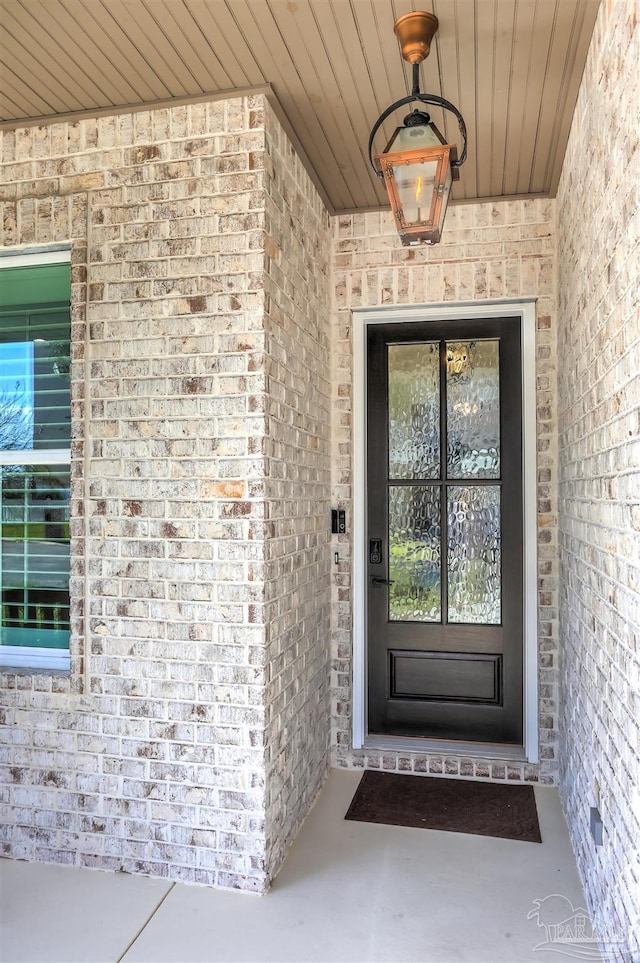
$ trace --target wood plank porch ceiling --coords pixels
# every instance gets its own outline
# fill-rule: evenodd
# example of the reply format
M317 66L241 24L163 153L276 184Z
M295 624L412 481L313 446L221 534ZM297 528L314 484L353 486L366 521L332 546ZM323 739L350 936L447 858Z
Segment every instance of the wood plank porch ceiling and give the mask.
M422 65L421 89L450 99L464 114L469 134L469 157L454 188L455 200L555 194L584 63L600 0L0 0L0 116L3 126L16 126L58 116L134 107L172 99L197 98L270 85L313 178L332 212L385 208L385 190L369 170L366 145L372 124L388 105L410 92L410 68L403 62L393 30L395 18L413 9L432 11L441 21L429 59ZM447 137L459 143L456 119L433 110L432 117ZM401 111L379 133L375 144L380 150L406 111Z

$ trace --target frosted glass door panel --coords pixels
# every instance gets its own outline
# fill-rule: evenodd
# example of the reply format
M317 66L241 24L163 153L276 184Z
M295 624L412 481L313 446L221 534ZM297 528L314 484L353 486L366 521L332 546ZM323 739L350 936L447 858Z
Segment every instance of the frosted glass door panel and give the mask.
M440 469L440 427L439 376L439 343L389 344L388 349L388 395L389 477L397 479L428 479L438 477Z
M447 474L449 478L498 478L500 474L500 401L499 378L499 342L494 340L446 342L447 396Z
M393 621L437 622L441 619L441 565L439 488L434 486L391 486L389 490L389 577L392 582L389 588L389 618Z
M448 588L448 619L449 623L501 624L501 531L500 486L449 486L447 501L448 536L447 554Z

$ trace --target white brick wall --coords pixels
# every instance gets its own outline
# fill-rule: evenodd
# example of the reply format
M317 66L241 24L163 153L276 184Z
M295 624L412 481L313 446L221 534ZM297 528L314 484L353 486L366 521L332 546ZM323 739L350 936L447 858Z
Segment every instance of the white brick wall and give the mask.
M356 307L465 301L502 298L537 298L536 371L537 383L538 559L539 586L538 605L540 707L540 765L528 765L431 753L351 750L352 609L351 546L349 536L340 537L341 565L333 586L333 757L335 766L378 768L500 780L555 782L558 730L557 601L555 359L555 237L554 202L545 199L450 206L442 242L435 247L402 248L389 212L334 217L336 308L334 323L333 449L334 453L333 497L352 516L352 433L363 428L352 424L352 374L351 309Z
M313 257L328 258L328 224L311 192L301 215L310 240L299 241L270 213L270 224L286 258L295 257L303 281L291 296L291 279L277 274L266 227L267 186L278 191L268 210L281 203L289 184L265 175L264 100L259 96L3 133L3 246L11 247L71 240L73 280L72 678L6 673L2 677L2 853L262 891L321 782L328 756L321 726L328 702L328 425L326 277L310 270ZM291 152L270 113L270 146ZM265 790L266 767L281 778L281 790ZM305 396L305 370L314 370L314 393ZM283 317L290 328L285 341L276 333ZM303 177L289 155L289 168ZM295 769L304 754L306 769Z
M329 767L330 713L329 683L330 631L329 521L330 517L330 369L331 237L329 217L302 164L277 121L270 114L267 126L266 297L267 378L268 382L266 450L267 458L266 496L268 535L266 566L266 623L270 673L267 701L267 842L271 875L277 870L284 854L321 787Z
M640 23L638 5L630 0L609 0L601 7L582 82L558 195L559 297L558 336L563 363L559 377L561 609L562 673L561 790L573 842L591 911L601 919L601 936L624 941L608 948L609 958L627 962L640 959L640 388L640 366L640 149L637 142L640 125ZM604 846L596 848L589 830L589 807L599 807L604 825Z

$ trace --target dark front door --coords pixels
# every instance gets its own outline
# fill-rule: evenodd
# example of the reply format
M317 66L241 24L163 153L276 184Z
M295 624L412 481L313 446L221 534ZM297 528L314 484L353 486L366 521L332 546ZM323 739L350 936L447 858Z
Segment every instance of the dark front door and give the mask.
M371 326L368 336L368 424L367 428L368 516L368 728L371 733L522 745L523 661L523 540L520 327L513 319L499 319L433 322Z

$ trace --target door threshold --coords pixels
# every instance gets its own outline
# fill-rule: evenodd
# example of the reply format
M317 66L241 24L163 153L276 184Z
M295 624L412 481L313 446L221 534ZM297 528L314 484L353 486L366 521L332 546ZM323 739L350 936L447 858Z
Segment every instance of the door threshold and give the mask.
M364 749L370 749L438 753L442 755L451 755L485 759L508 760L520 762L528 762L526 752L524 747L520 745L489 743L468 743L463 741L431 739L418 737L390 736L371 734L364 739Z

